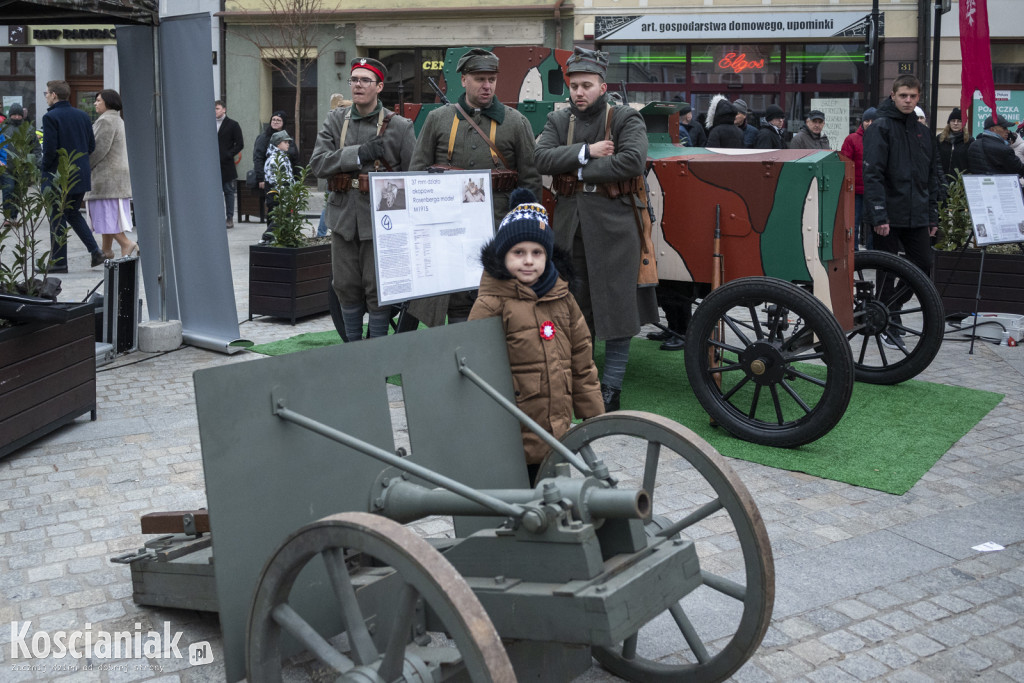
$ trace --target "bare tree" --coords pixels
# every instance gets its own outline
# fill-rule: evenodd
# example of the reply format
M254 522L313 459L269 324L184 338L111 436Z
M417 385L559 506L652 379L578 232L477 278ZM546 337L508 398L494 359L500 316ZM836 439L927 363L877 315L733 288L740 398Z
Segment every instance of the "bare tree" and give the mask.
M300 106L302 85L306 71L313 65L318 54L322 53L337 37L321 38L324 17L323 0L261 0L262 9L256 10L241 9L238 13L246 18L237 24L245 24L249 32L233 30L234 34L252 43L263 52L265 50L274 56L267 62L273 70L281 74L287 83L295 89L293 116L295 135L299 136Z

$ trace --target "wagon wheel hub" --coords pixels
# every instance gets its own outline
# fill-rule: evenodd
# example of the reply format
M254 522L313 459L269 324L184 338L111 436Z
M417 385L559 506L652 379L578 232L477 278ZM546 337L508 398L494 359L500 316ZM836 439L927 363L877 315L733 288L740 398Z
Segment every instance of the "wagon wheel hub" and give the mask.
M864 334L873 335L883 332L888 327L890 316L890 310L886 305L876 300L871 300L864 303L862 310L859 313L860 322L864 327Z
M783 379L787 363L785 357L775 345L765 342L755 342L746 348L740 355L739 359L741 364L748 375L756 384L767 385L776 384Z

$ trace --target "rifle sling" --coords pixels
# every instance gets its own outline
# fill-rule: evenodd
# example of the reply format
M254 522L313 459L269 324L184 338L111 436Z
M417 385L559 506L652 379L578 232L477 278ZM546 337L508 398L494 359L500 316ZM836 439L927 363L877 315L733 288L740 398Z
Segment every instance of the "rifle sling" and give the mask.
M458 102L452 102L455 108L488 145L492 153L492 158L497 157L506 169L513 170L504 157L494 144L493 140L489 138L477 124L471 119ZM496 122L491 120L491 130L493 135L496 129ZM450 136L450 152L454 135ZM457 127L457 122L453 128ZM452 157L449 156L449 162Z

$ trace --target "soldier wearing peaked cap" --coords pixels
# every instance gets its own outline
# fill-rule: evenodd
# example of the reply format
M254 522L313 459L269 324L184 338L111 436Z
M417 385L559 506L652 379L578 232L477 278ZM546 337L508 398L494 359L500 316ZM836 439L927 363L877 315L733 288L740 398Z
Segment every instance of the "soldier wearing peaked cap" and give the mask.
M363 313L369 312L369 337L386 336L391 315L390 306L382 307L378 305L373 250L368 173L376 171L401 171L409 169L415 143L414 127L411 121L384 108L379 98L387 72L385 65L372 58L357 58L351 61L350 85L353 105L338 107L329 113L318 136L309 165L314 175L328 180L330 194L325 213L325 221L332 233L332 269L333 287L340 301L346 336L350 342L362 338Z
M618 410L619 394L628 356L630 338L638 333L642 322L657 318L653 287L638 288L638 272L642 256L642 243L637 219L646 209L643 181L648 147L645 123L639 112L627 106L610 106L605 80L608 58L605 53L577 47L566 65L571 96L570 107L550 113L537 144L537 166L541 173L553 175L552 187L557 199L554 217L556 244L571 253L577 279L572 291L582 309L595 339L606 341L606 361L602 378L602 392L607 410Z
M491 174L491 187L483 189L493 193L494 225L498 225L508 210L508 195L517 186L525 187L539 197L541 193L541 179L534 162L535 137L528 119L516 110L499 102L495 97L499 66L498 56L478 47L466 52L456 64L464 91L457 102L436 109L429 114L419 134L410 170L425 170L433 166L446 166L459 169L487 169ZM458 293L415 300L410 305L408 312L429 326L443 325L446 315L450 323L467 320L476 293ZM471 118L476 128L466 120L466 115Z

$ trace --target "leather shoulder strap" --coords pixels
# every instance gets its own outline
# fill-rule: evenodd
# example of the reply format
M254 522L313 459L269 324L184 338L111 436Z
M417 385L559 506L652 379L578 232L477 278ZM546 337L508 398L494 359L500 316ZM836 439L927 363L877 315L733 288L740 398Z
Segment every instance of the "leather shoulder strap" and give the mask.
M492 151L492 156L497 155L504 167L511 170L510 166L504 157L484 131L469 117L458 102L452 102L457 110L469 124L480 136L488 145Z
M611 140L612 114L612 106L606 103L605 128L605 140ZM628 106L627 104L622 106Z

